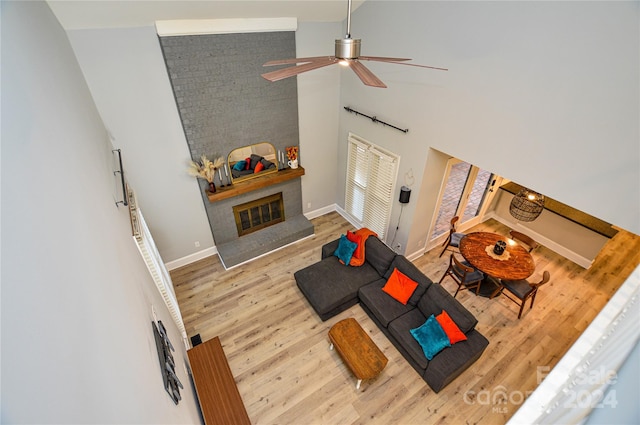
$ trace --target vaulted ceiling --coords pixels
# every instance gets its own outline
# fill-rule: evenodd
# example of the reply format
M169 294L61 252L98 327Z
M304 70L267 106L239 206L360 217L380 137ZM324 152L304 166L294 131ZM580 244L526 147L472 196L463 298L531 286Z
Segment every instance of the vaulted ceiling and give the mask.
M158 20L199 19L267 18L284 17L295 17L301 22L340 22L347 18L347 0L259 0L205 1L201 0L191 1L140 1L122 0L108 1L98 0L82 1L48 0L49 5L65 30L100 28L136 27L151 25ZM352 11L361 5L365 0L353 0Z

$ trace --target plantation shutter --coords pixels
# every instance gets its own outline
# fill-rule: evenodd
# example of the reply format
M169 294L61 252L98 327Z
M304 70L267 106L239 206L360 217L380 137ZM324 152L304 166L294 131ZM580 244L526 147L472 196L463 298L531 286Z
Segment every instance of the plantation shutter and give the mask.
M347 174L347 181L346 198L345 203L347 212L356 218L359 222L363 222L364 218L364 212L365 194L367 185L368 167L368 156L367 152L369 146L350 137L349 144Z
M398 156L372 144L350 133L348 141L348 156L345 205L346 211L356 219L363 227L367 227L377 233L380 238L384 239L389 224L392 205L394 183L396 179L399 160Z

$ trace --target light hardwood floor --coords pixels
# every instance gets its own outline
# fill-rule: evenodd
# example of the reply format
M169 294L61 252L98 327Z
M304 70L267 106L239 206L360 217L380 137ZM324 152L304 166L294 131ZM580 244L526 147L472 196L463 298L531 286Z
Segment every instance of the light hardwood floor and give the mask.
M538 383L538 367L553 367L640 262L640 237L622 230L606 245L590 269L585 270L542 246L533 253L537 268L531 279L537 279L545 269L551 272L551 281L541 289L532 311L526 307L521 320L517 319L518 306L502 296L491 300L463 291L456 298L478 318L477 328L491 343L478 361L438 394L434 393L398 352L358 305L324 322L320 320L296 286L292 273L320 260L321 246L353 228L338 213L330 213L313 220L316 235L226 272L216 255L170 272L189 336L200 334L204 341L219 335L250 418L253 424L434 424L473 423L504 424L520 406L520 396L534 390ZM336 321L354 316L390 360L386 368L376 380L363 382L361 391L355 390L355 380L336 353L329 350L328 330ZM447 268L447 254L438 259L439 249L434 249L413 262L436 283ZM490 220L469 231L490 231L506 235L509 229L496 221ZM447 278L442 284L453 294L456 285Z

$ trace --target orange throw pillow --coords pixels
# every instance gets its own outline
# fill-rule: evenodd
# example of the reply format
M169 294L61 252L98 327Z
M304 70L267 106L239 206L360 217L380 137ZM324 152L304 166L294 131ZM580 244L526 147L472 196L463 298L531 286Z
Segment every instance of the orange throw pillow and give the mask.
M265 168L263 163L262 162L258 162L254 170L254 173L257 173L261 171Z
M363 251L362 248L362 237L351 232L352 231L347 231L346 238L350 241L357 244L357 246L352 256L352 260L353 259L361 260Z
M466 336L458 327L445 310L443 310L441 314L435 317L436 319L443 329L448 337L450 341L451 345L461 341L467 340Z
M411 296L414 292L418 285L419 284L403 274L395 267L394 270L388 279L385 285L382 289L383 291L401 303L406 305Z

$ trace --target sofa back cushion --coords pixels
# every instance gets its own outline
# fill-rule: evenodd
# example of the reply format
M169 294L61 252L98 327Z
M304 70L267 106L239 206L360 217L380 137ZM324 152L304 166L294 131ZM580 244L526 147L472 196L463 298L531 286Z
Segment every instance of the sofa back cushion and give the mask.
M378 273L381 277L385 275L396 255L396 253L387 246L378 238L374 236L370 236L366 239L365 246L365 261L369 263Z
M439 284L431 284L425 293L420 299L417 306L425 317L429 317L432 314L439 315L444 309L454 322L455 322L462 332L466 333L475 327L477 320L469 311Z
M427 289L433 282L426 276L412 263L405 257L401 255L396 255L384 276L387 280L391 275L395 267L402 273L414 281L418 283L418 286L409 299L408 304L415 306Z

